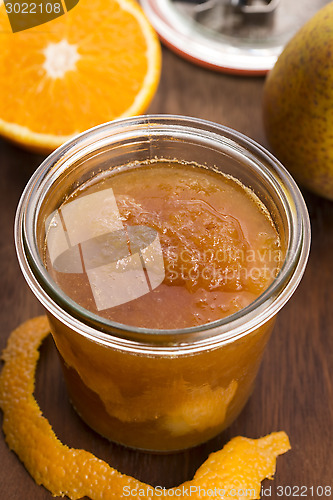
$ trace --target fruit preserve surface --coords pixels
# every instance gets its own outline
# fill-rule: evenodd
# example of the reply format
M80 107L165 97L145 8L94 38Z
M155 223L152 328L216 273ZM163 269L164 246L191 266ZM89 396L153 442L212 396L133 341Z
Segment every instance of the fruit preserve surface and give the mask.
M196 166L157 162L151 165L107 171L95 177L71 195L55 216L58 220L51 221L48 239L49 247L54 253L59 225L63 227L72 249L72 254L67 252L67 262L59 264L59 259L52 262L47 252L47 268L62 290L76 302L85 308L110 320L129 325L154 329L172 329L190 327L208 323L225 317L247 306L268 287L276 275L281 263L281 253L279 237L267 210L255 195L236 180L211 170ZM76 265L74 249L80 262L79 272L71 272Z

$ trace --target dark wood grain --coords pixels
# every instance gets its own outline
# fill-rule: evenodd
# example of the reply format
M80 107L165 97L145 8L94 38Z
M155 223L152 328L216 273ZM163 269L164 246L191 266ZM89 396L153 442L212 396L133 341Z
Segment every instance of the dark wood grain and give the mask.
M122 472L152 484L169 487L191 478L197 468L207 457L209 453L220 448L227 440L239 434L254 438L281 429L289 433L293 451L278 459L277 472L274 482L264 481L264 487L272 487L271 498L278 499L277 486L333 486L333 442L332 435L333 413L333 388L332 377L333 355L333 263L333 203L304 192L312 220L313 240L309 264L302 283L293 297L280 314L274 332L267 349L253 395L237 421L224 433L208 443L186 452L170 455L153 455L132 451L110 443L93 432L81 421L69 404L53 342L50 336L43 344L37 378L36 395L43 411L50 421L61 440L69 445L90 450ZM266 146L261 115L261 101L264 79L223 75L197 67L164 50L163 59L163 71L159 89L148 111L154 113L171 113L195 116L214 121L237 129ZM18 149L4 141L0 141L1 190L0 199L0 224L1 244L0 273L1 315L0 348L4 347L10 330L26 319L42 312L41 307L28 289L18 267L13 242L13 225L15 209L20 195L28 179L43 158ZM3 435L0 435L0 498L7 500L48 500L52 498L50 493L35 484L17 458L6 446ZM316 493L312 498L320 498Z

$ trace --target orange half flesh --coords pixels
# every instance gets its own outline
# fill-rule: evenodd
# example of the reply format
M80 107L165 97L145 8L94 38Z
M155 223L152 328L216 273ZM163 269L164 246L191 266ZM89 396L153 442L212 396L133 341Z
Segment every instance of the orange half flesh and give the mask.
M96 125L119 118L141 114L148 106L157 88L161 66L161 52L158 38L137 2L133 0L82 0L69 12L42 25L19 32L12 33L3 1L0 0L0 113L0 134L28 148L40 150L51 151L75 135Z

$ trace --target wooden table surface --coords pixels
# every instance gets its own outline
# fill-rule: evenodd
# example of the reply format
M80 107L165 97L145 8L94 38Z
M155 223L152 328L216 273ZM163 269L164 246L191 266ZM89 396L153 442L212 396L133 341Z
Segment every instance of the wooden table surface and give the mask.
M266 480L263 484L265 488L271 487L270 498L288 498L288 489L282 490L277 487L292 487L294 496L301 496L300 487L307 486L302 491L307 498L321 498L320 486L333 486L333 388L332 377L333 355L333 203L304 192L311 216L313 241L309 263L301 284L292 298L279 315L276 326L266 352L253 395L237 421L224 433L206 444L181 453L161 456L132 451L110 443L89 429L79 418L69 404L53 342L50 336L43 345L37 375L36 396L43 411L50 421L60 439L71 446L89 450L122 472L154 485L170 487L192 478L196 470L212 451L219 450L232 436L241 435L255 438L277 430L285 430L290 438L293 450L278 459L276 476L273 482ZM246 134L267 147L261 116L261 102L264 77L239 77L220 74L194 66L165 49L163 53L163 71L159 89L148 111L152 113L170 113L194 116L224 124ZM0 196L0 225L1 243L0 273L1 315L0 348L4 347L10 331L24 320L41 313L42 309L24 281L17 262L13 240L14 213L21 193L32 172L40 164L42 157L26 152L0 140L1 191ZM6 500L29 500L52 499L51 494L33 481L14 453L10 452L0 433L0 498Z

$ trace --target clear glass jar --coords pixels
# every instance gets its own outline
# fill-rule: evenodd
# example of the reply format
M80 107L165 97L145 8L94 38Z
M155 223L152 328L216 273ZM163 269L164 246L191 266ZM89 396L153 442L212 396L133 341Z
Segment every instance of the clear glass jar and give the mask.
M199 119L165 115L153 115L120 120L96 127L78 136L58 149L45 160L30 179L18 206L15 227L16 246L20 266L31 289L45 308L49 318L52 333L60 356L71 401L78 412L91 427L113 441L135 448L156 451L169 451L185 449L210 439L232 423L244 406L252 390L264 349L272 329L276 315L297 288L305 269L310 247L310 224L307 210L299 189L289 174L269 152L250 139L228 128ZM227 318L197 327L165 330L138 328L109 321L81 307L63 293L49 275L43 263L46 221L74 190L100 171L154 158L169 159L217 168L239 180L254 191L270 212L285 250L285 258L279 273L267 290L248 306Z

